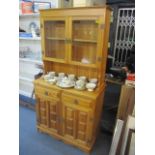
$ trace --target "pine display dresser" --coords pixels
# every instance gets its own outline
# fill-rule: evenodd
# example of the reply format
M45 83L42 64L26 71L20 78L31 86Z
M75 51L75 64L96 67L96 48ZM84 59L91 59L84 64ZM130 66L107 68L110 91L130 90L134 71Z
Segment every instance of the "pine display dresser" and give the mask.
M42 77L34 81L36 102L37 126L38 131L49 134L57 139L64 141L64 142L75 146L86 152L90 152L92 148L99 130L100 119L103 107L103 100L105 88L105 75L107 55L109 34L111 9L107 6L101 7L76 8L64 9L58 9L42 10L40 11L41 33L42 56L44 71L44 75L52 71L56 73L74 74L77 77L84 76L88 79L94 78L98 79L97 86L94 91L82 90L78 90L73 87L71 88L61 88L55 84L51 84Z

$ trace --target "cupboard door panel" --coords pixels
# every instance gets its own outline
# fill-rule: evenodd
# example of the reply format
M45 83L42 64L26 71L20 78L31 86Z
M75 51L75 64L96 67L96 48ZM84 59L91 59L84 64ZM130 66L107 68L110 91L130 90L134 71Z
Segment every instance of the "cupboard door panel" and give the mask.
M92 110L89 108L84 108L79 106L75 106L69 103L63 103L63 120L64 118L63 125L63 135L67 138L69 138L80 144L89 144L91 142L92 136L92 127L93 123L92 118Z
M49 128L51 131L58 132L59 130L59 117L58 106L58 102L53 100L49 100L51 101L48 101L49 107Z
M45 100L39 96L37 94L36 96L37 104L36 102L37 106L37 118L38 124L44 127L48 127L48 106L46 100Z
M79 141L81 143L89 144L91 142L92 136L92 123L93 123L92 119L92 115L91 110L87 110L83 111L85 110L79 111L78 109L77 114L77 141Z
M51 98L45 97L42 95L37 94L36 96L37 104L36 102L37 108L37 120L39 125L43 127L49 128L49 130L53 131L51 132L55 132L58 133L59 131L59 113L58 109L59 103L58 101L54 100Z
M64 136L69 138L71 139L75 139L76 129L76 110L74 108L67 106L64 105L63 108L63 134Z

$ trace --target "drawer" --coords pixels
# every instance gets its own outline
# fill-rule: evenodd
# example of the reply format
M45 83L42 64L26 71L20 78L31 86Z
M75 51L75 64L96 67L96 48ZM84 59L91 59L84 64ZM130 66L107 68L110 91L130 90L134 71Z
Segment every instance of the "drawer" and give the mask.
M66 104L70 104L78 106L87 108L91 108L93 104L93 100L89 99L86 99L79 96L74 95L62 94L62 102Z
M40 87L36 86L38 87L35 87L35 92L41 94L45 96L51 97L56 99L60 99L60 91L55 90L53 89L49 89Z

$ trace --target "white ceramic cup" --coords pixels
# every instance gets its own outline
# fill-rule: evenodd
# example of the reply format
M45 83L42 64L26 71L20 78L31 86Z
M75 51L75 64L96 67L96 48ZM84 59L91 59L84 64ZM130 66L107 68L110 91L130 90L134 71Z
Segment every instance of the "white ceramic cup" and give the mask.
M87 77L86 79L86 76L81 76L77 79L84 81L86 81Z
M94 83L88 83L87 82L86 87L88 90L89 91L94 91L95 87L96 89L96 84Z
M81 80L77 80L76 82L76 86L79 88L84 88L85 86L85 81Z
M53 79L55 77L55 73L56 72L52 71L48 73Z
M68 77L69 80L75 80L75 75L73 74L69 74Z
M93 78L89 79L90 84L91 83L95 83L95 85L98 81L98 79L96 78Z
M65 75L65 73L61 72L62 73L58 73L58 77L63 78Z

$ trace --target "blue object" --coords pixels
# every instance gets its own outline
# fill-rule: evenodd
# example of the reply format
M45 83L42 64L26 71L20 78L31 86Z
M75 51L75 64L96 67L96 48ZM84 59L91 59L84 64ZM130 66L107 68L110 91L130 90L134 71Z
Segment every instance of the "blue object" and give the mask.
M25 37L32 38L32 33L30 33L20 32L19 35L19 37Z
M29 97L19 94L19 99L25 102L35 105L35 101L36 103L35 99L33 99Z

